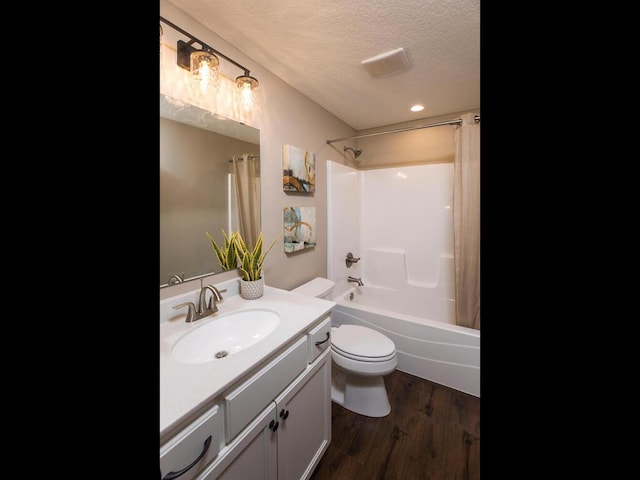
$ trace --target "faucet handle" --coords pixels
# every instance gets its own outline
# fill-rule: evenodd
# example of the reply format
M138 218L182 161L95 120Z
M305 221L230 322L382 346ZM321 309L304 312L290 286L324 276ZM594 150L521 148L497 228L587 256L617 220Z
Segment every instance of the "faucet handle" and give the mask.
M185 322L190 323L194 321L195 319L195 307L194 303L190 302L186 302L174 306L173 309L179 309L184 307L188 308L186 317Z
M348 252L345 261L347 268L349 268L354 264L352 263L357 263L360 259L360 257L357 257L357 258L353 256L352 252Z

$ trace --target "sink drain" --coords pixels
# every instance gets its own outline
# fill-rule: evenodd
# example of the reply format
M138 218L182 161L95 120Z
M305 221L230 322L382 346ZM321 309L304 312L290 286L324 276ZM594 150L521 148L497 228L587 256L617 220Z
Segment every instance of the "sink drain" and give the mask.
M217 352L215 355L216 358L222 358L227 356L228 354L228 352L226 351L219 351L221 352Z

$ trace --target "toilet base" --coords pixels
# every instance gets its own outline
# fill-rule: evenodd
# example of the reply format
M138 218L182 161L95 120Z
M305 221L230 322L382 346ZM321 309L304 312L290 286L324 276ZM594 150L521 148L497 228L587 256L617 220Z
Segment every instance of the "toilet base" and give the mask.
M345 371L336 366L334 362L332 366L332 375L331 398L334 402L349 410L359 414L371 417L384 417L390 413L391 407L389 402L385 384L382 376L362 376L353 374Z

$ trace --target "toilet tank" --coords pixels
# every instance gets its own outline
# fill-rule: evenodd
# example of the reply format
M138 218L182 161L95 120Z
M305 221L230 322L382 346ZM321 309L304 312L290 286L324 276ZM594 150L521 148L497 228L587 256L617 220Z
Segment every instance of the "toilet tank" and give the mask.
M292 290L292 292L330 300L335 283L332 281L321 277L317 277L312 280L303 284Z

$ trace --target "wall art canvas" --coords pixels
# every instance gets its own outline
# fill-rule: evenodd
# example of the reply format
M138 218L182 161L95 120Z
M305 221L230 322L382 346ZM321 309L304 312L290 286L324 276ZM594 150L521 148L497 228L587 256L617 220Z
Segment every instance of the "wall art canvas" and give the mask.
M316 244L316 207L301 207L289 206L284 208L284 252L292 252L314 247Z
M311 193L315 192L315 154L297 147L289 145L283 145L283 190L286 191L307 193Z

